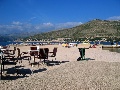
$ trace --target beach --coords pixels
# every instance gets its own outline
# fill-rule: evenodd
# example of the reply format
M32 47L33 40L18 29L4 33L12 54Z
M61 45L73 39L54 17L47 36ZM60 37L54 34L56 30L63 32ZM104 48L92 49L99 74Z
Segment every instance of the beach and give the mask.
M41 46L38 47L42 48L49 48L49 51L52 51L54 47L57 47L57 53L55 58L53 57L49 57L48 59L52 61L52 60L59 61L62 63L60 64L56 64L51 66L47 66L47 65L41 63L38 68L38 65L30 66L28 60L23 60L23 62L21 63L16 64L18 65L22 65L21 69L28 69L32 72L30 73L28 73L26 77L23 77L21 74L19 77L15 76L15 74L10 75L6 80L0 80L0 90L119 90L120 88L120 53L112 52L111 52L107 50L102 50L102 47L100 46L96 46L96 48L90 48L85 50L85 56L86 60L82 60L78 61L77 60L80 56L80 54L78 48L79 47L75 47L67 48L61 46L63 45L45 45ZM17 46L17 48L20 48L21 52L30 50L30 46ZM6 69L14 66L5 66ZM10 46L11 49L13 49L13 46ZM32 60L29 62L33 62L33 58Z

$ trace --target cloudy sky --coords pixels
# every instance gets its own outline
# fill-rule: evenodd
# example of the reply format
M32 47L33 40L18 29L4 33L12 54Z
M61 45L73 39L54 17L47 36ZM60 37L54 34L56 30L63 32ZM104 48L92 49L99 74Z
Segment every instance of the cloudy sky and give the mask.
M5 30L14 31L21 30L19 31L32 30L37 31L42 30L40 31L54 30L59 29L72 27L86 22L94 19L111 20L120 20L120 0L0 0L0 30Z

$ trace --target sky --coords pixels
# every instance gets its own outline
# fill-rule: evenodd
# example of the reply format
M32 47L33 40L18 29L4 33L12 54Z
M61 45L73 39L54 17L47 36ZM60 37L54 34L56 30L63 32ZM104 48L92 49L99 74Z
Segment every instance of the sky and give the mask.
M6 30L10 31L17 30L23 31L32 30L37 31L42 30L44 31L51 30L55 29L54 30L76 26L87 22L94 19L111 20L120 20L120 0L0 0L0 30Z

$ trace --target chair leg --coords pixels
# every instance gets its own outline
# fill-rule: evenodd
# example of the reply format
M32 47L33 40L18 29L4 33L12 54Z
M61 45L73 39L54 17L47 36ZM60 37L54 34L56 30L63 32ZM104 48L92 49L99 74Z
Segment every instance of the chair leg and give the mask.
M36 62L36 63L38 66L39 68L39 62Z
M28 60L30 64L31 57L28 57Z

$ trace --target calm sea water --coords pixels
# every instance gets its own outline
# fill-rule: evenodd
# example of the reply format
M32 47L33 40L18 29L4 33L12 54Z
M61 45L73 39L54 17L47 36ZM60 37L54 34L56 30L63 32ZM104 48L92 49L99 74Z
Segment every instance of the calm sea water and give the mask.
M0 42L0 46L5 46L11 44L16 44L16 43L20 44L22 42Z

